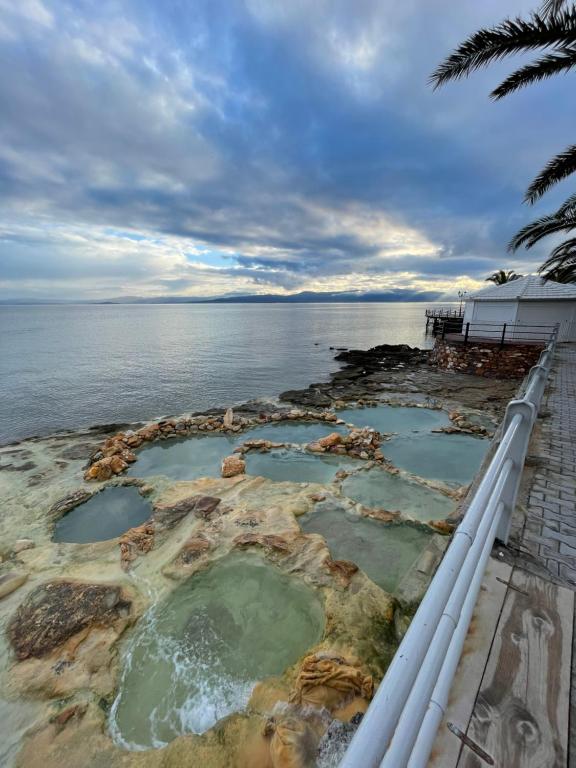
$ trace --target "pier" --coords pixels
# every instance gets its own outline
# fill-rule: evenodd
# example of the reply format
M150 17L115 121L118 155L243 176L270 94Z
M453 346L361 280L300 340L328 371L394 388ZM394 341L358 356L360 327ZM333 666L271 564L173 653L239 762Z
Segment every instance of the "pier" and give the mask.
M576 763L576 722L568 716L576 700L574 633L576 571L576 344L557 345L553 339L528 377L519 397L509 404L492 459L478 483L443 560L340 766L373 768L479 768L485 765L512 768L565 768Z
M460 333L463 325L464 312L462 306L458 309L440 308L425 309L426 329L426 333L432 333L434 336L441 332Z
M576 661L574 628L576 579L576 344L563 344L557 349L549 381L530 444L519 501L514 512L508 546L496 545L484 578L442 724L439 729L429 768L470 768L488 764L510 768L562 768L576 764L576 720L568 715L576 704ZM488 763L481 755L491 757Z

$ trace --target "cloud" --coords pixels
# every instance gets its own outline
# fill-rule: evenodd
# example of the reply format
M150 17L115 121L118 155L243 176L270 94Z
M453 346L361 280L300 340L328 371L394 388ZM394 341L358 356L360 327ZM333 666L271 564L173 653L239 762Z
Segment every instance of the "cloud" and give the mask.
M329 0L197 0L194 5L104 0L100 3L28 0L17 5L1 0L0 54L11 75L0 80L0 197L0 288L3 297L100 298L120 295L211 294L311 290L416 289L446 292L465 284L475 288L493 268L534 269L544 251L510 257L504 247L513 231L552 203L533 211L520 207L523 188L549 154L570 141L576 108L560 97L564 82L546 83L494 106L486 96L506 64L433 94L425 82L432 68L466 33L502 18L500 3L464 4L449 0L391 2ZM508 13L527 12L528 0L512 0Z

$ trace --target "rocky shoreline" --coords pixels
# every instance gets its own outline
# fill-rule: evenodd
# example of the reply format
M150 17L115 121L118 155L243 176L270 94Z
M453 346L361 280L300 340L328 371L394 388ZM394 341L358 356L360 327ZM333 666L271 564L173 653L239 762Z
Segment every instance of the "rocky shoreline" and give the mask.
M342 350L336 358L345 365L326 382L282 393L277 402L250 402L232 410L213 410L141 424L116 425L28 440L0 449L0 479L3 507L0 519L0 624L7 647L0 668L8 695L0 714L15 718L9 757L16 766L51 768L58 765L159 766L228 766L268 768L315 765L304 743L325 750L332 719L346 721L366 709L372 690L371 679L379 681L447 544L447 537L433 533L424 555L392 596L378 587L352 562L334 559L322 536L303 533L297 519L323 504L378 520L383 525L424 525L390 510L365 508L345 498L340 488L345 472L329 484L277 482L245 474L245 458L251 451L267 452L285 444L250 439L249 430L255 426L288 422L339 424L338 410L349 406L369 408L381 404L418 406L446 410L451 423L441 431L490 437L517 385L431 369L426 351L384 344L371 350ZM114 744L105 725L120 675L122 640L154 601L160 600L195 573L213 565L234 550L265 558L293 578L303 580L322 597L327 624L322 642L280 677L257 684L244 711L226 718L201 736L183 735L163 749L129 753ZM87 544L58 544L51 539L55 522L98 492L119 485L135 487L150 504L150 520L115 539ZM151 478L123 477L129 465L138 466L138 450L148 444L211 434L242 436L249 432L221 468L220 476L177 482L161 476ZM336 431L305 446L306 452L351 457L363 463L362 470L374 466L405 475L386 459L385 436L369 428L352 428L344 435ZM461 500L465 491L415 477L424 486ZM303 714L311 700L323 708L323 716ZM339 689L325 683L331 674L348 682ZM450 523L430 525L440 534L450 533ZM281 745L294 744L294 755Z

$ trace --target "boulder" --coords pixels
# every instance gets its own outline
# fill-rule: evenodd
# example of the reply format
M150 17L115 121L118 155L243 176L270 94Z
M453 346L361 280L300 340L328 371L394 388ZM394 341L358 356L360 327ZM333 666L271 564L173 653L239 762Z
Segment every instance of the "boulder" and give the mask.
M223 425L226 429L230 429L233 425L234 417L233 408L228 408L225 413L223 420Z
M19 661L31 658L41 658L60 646L76 634L92 627L107 627L113 625L118 619L125 619L130 614L131 604L123 595L122 589L118 586L67 581L47 583L36 588L14 614L7 627L7 637Z
M321 438L317 441L320 446L324 448L328 448L341 444L343 439L341 434L337 432L333 432L326 436Z
M148 553L153 547L155 530L153 523L149 522L130 529L123 534L120 540L120 552L121 566L124 570L128 570L130 563L134 561L139 555Z
M221 474L223 478L230 478L245 473L246 467L245 461L240 457L236 455L232 455L224 458L221 467Z

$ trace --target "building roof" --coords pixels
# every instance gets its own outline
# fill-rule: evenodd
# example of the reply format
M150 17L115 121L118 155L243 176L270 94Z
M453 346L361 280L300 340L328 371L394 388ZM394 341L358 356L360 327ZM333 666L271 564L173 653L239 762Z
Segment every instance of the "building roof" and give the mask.
M549 280L547 281L537 276L530 275L501 285L495 285L471 296L469 300L478 301L488 301L505 300L509 301L550 300L576 300L576 284L564 284Z

